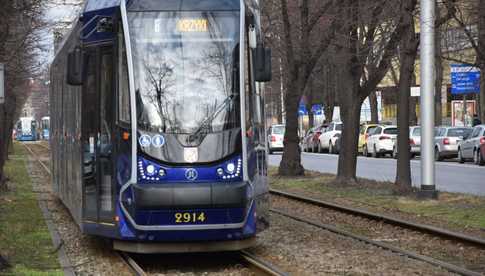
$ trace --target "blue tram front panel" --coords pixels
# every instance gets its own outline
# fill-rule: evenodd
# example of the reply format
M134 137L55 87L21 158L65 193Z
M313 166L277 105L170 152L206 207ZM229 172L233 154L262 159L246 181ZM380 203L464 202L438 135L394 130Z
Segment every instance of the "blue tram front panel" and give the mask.
M120 206L118 213L120 220L120 237L126 239L153 241L226 240L242 239L254 236L256 232L255 203L252 199L253 189L249 183L242 180L242 159L240 155L235 155L216 165L181 167L162 165L155 161L144 157L138 157L138 183L122 191Z

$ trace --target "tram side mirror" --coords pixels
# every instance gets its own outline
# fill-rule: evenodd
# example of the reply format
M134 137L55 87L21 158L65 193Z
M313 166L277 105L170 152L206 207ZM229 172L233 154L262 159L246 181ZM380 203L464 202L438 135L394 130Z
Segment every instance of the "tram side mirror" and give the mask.
M260 82L267 82L271 81L272 77L271 49L262 47L264 46L260 42L253 51L254 55L253 54L254 60L254 71L255 81Z
M76 48L68 53L67 74L67 83L70 85L77 86L82 85L83 69L83 57L81 49L77 46Z

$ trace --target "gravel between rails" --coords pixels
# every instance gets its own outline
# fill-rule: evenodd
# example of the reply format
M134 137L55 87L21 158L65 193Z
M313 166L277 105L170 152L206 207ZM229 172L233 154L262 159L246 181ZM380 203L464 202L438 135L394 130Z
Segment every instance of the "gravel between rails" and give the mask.
M263 232L260 236L261 245L251 251L254 253L263 256L276 265L283 268L285 264L290 275L455 275L437 267L402 256L390 252L352 239L340 236L305 223L298 222L280 215L271 214L271 231Z
M485 250L477 247L419 232L377 221L367 219L304 203L278 196L272 196L272 206L290 213L310 219L321 223L334 225L339 228L358 234L363 235L377 241L383 242L421 254L428 256L482 273L485 272Z
M133 275L132 271L110 247L109 243L102 239L87 236L82 234L65 207L62 204L53 194L50 176L45 171L35 159L29 155L27 167L31 176L34 191L40 195L40 200L46 204L51 216L52 222L56 227L61 239L61 243L65 250L72 266L77 275ZM48 152L46 151L41 155L35 156L41 159L48 159ZM39 154L40 152L39 147L32 147L32 145L27 145L33 148L34 153Z

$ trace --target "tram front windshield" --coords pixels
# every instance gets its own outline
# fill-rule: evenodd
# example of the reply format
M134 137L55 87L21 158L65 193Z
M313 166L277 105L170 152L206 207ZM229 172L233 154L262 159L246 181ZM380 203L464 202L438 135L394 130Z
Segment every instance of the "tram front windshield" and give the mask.
M204 133L213 133L240 127L238 80L239 42L239 12L129 12L129 24L133 55L138 127L145 131L173 134L191 135L204 129Z

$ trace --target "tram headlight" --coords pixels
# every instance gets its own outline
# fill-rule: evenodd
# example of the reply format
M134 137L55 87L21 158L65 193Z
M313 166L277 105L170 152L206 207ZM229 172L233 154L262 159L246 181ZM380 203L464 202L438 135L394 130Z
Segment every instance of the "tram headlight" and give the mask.
M220 176L223 176L224 174L224 170L222 168L218 168L217 170L217 174Z
M161 168L159 171L159 175L160 177L164 177L166 174L165 170Z
M226 167L228 173L230 174L234 174L234 173L236 169L236 167L234 163L228 163Z
M146 171L149 176L150 174L150 176L155 174L155 167L153 165L149 165L146 167Z

